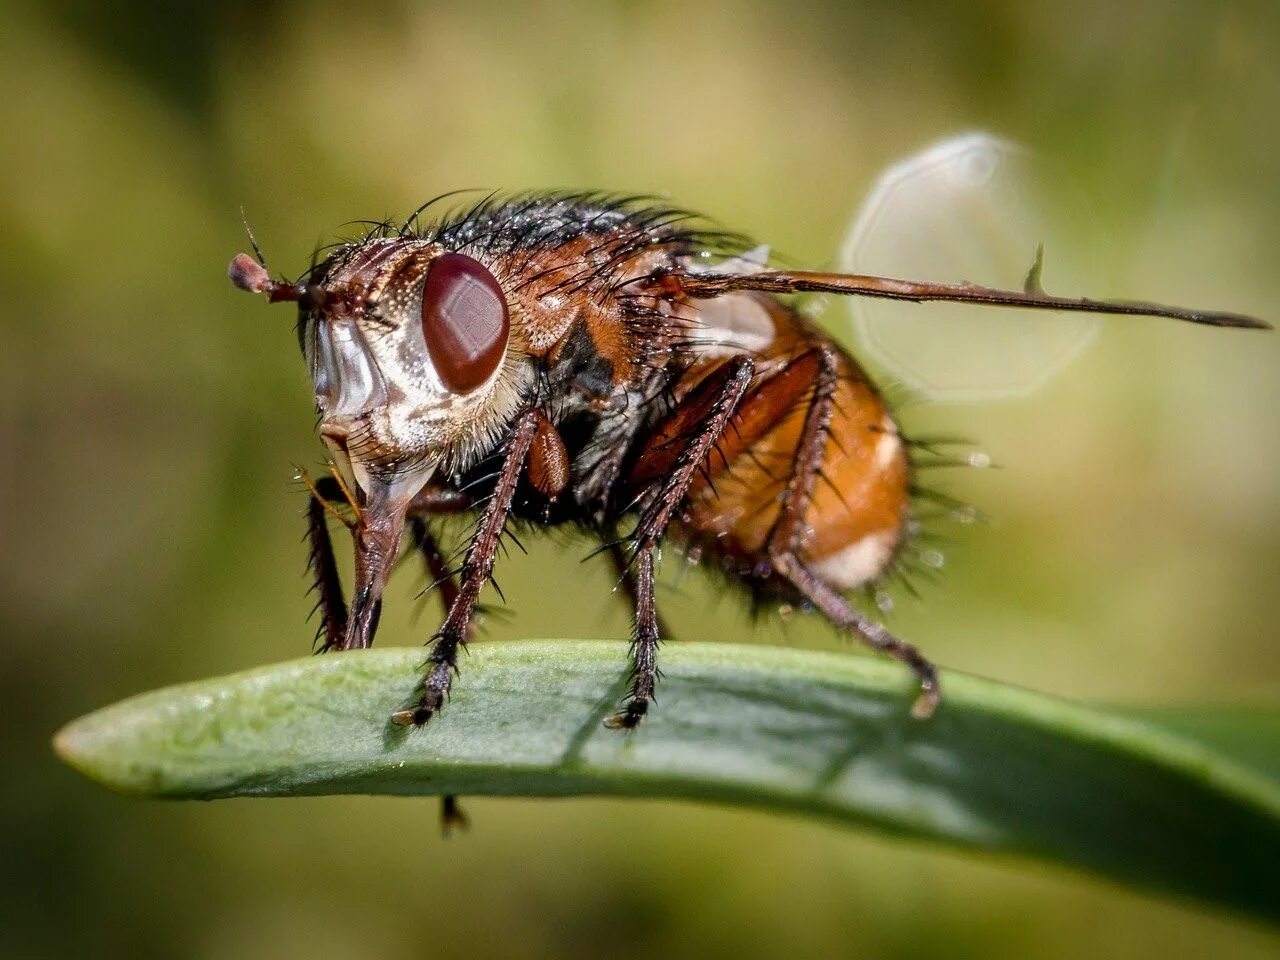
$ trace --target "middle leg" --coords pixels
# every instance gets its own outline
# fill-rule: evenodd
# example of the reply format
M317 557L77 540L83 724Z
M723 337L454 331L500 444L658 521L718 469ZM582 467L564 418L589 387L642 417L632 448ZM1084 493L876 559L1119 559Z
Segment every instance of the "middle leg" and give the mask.
M642 602L642 575L637 566L631 563L621 543L611 543L608 552L611 565L618 579L615 583L614 590L620 585L624 591L623 601L629 604L629 609L633 611L640 609ZM656 627L660 637L671 639L672 634L661 615L655 612Z
M654 597L654 554L675 512L717 441L722 437L754 375L754 360L744 356L727 361L718 371L709 375L654 433L656 441L644 451L637 465L639 471L666 475L642 513L632 537L632 565L634 569L635 630L632 645L633 666L631 686L622 709L604 722L611 729L631 729L638 725L653 701L658 674L656 659L660 636ZM682 436L686 428L694 432L692 438ZM651 456L652 462L645 464L645 455Z

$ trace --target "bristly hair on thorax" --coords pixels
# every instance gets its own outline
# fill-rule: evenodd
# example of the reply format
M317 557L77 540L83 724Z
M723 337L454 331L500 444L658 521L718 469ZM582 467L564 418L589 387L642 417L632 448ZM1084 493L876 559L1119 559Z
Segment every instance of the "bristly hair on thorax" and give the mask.
M532 259L540 252L565 245L576 239L597 236L603 241L593 252L609 251L609 267L616 269L647 248L663 247L681 254L702 254L710 257L731 256L751 247L750 239L741 234L720 229L702 215L668 204L656 195L614 193L605 191L491 192L471 205L460 205L424 223L424 214L447 200L469 191L450 191L423 203L405 220L350 221L348 225L365 225L364 234L317 248L305 278L312 283L341 266L345 258L368 242L387 239L417 239L437 243L451 251L476 256L523 254Z

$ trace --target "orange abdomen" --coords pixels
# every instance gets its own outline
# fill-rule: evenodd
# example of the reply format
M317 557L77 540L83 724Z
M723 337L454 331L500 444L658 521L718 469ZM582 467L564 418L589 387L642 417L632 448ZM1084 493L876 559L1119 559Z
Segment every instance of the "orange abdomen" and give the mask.
M689 540L748 569L767 561L766 544L780 512L780 500L796 469L796 454L820 366L812 348L831 342L799 315L771 298L752 296L753 324L767 318L773 329L766 345L762 336L756 351L758 377L740 404L733 426L711 454L704 475L694 482L682 531ZM845 590L878 580L890 564L904 536L908 514L910 470L905 448L885 402L852 357L838 349L838 377L820 472L815 479L797 555L816 574L834 586ZM724 360L702 365L704 372Z

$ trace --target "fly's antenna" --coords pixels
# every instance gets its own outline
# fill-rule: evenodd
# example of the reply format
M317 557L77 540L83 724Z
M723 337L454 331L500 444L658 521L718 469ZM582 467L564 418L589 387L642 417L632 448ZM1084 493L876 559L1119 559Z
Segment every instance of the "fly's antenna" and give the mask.
M228 277L236 287L251 293L266 293L270 302L298 301L308 294L304 284L290 284L282 280L275 280L271 278L262 250L249 224L243 207L240 208L242 223L254 253L253 257L243 253L236 255L228 266Z
M308 288L302 284L292 284L272 279L265 266L259 260L245 253L239 253L231 260L227 272L229 280L237 287L250 293L266 293L270 303L302 300L308 293Z
M272 279L262 250L248 222L245 211L242 206L240 210L242 223L255 256L241 253L233 258L228 266L228 277L236 287L251 293L266 293L270 303L296 301L310 296L308 288L304 283L291 284L283 280Z

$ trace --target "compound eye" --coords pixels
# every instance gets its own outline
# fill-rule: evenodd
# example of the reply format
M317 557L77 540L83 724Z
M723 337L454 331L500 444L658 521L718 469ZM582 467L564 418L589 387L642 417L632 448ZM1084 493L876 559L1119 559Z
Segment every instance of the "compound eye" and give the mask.
M502 362L509 335L509 319L506 299L496 278L478 261L462 254L446 253L437 257L429 268L422 297L421 316L427 350L444 385L454 393L469 393L487 381Z

